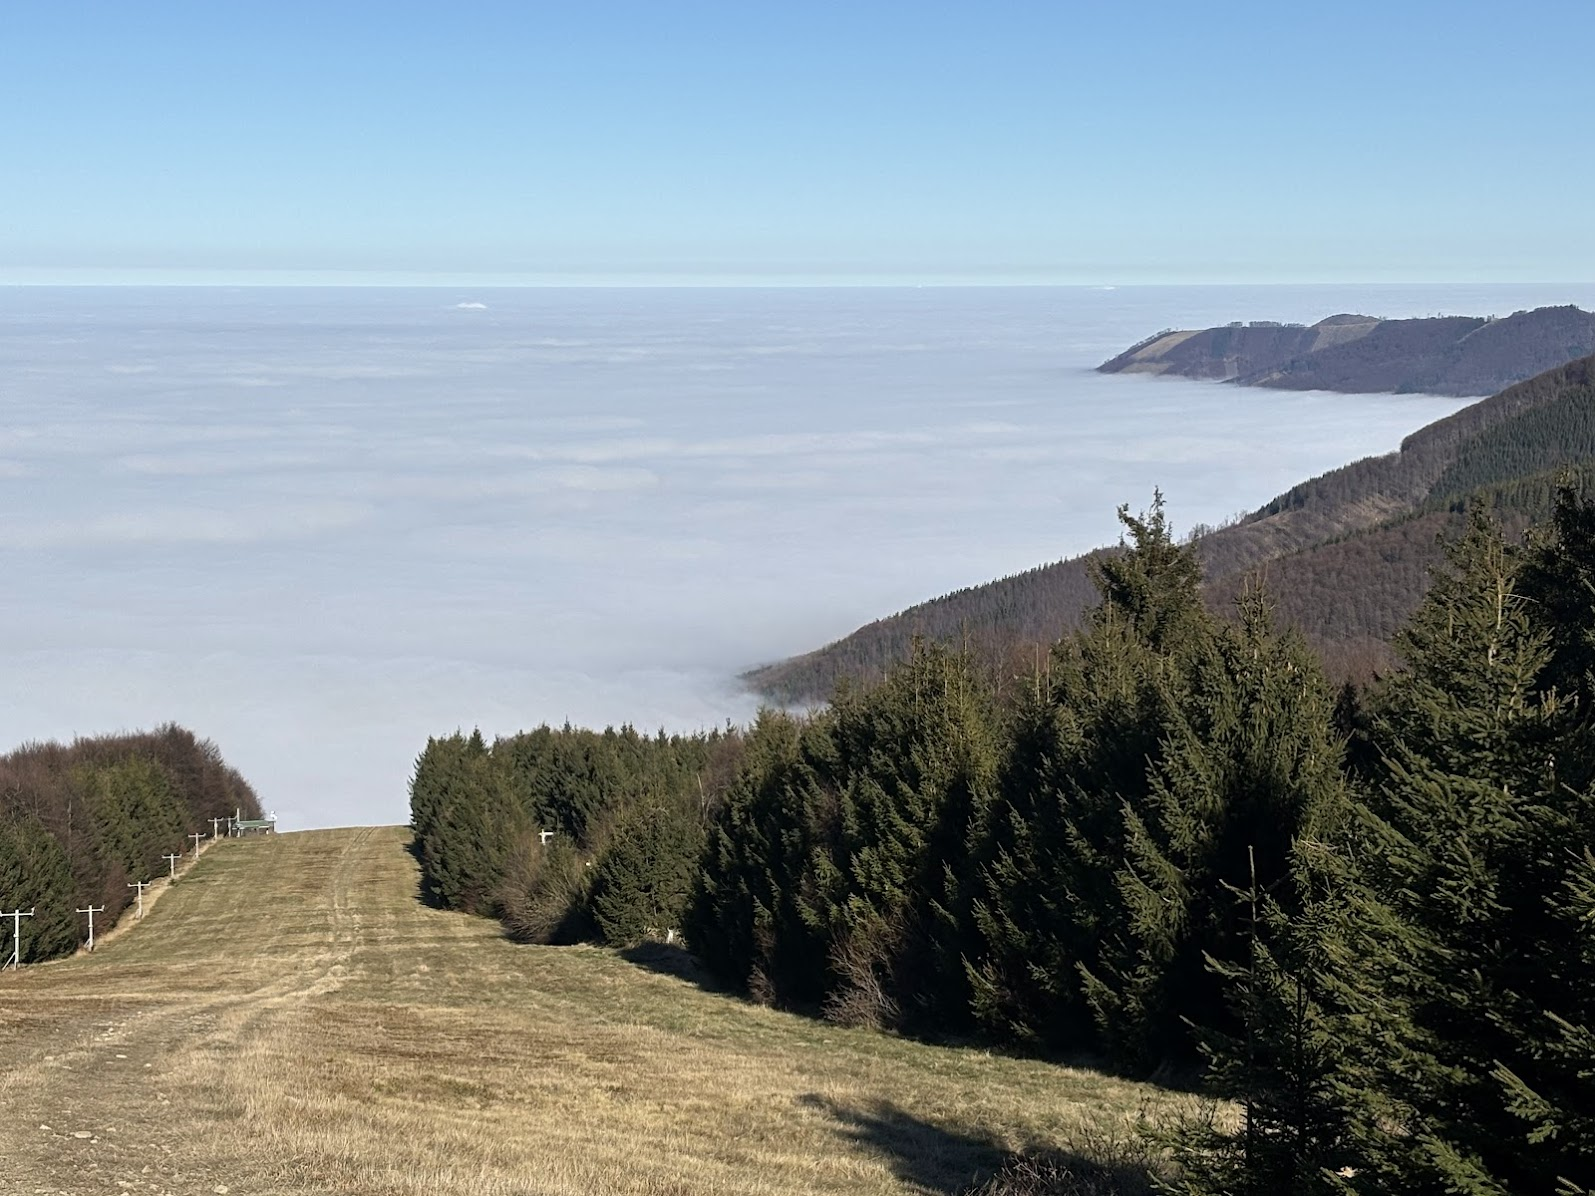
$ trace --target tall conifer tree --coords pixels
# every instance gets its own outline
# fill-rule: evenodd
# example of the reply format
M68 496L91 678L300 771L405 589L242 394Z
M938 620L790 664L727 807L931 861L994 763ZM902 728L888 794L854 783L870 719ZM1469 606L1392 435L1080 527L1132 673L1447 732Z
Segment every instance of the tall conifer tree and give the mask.
M18 812L0 817L0 907L8 912L14 909L34 912L32 919L21 919L21 963L45 960L72 950L79 940L71 871L64 850L33 815ZM15 922L8 918L0 927L0 963L9 959L13 948L12 933L18 929Z
M683 926L690 948L724 981L760 1000L809 1004L823 1000L827 970L824 941L819 929L803 916L802 902L810 862L819 836L817 813L804 799L812 791L802 745L820 732L788 714L765 710L760 713L747 738L745 753L725 800L708 832L706 849Z
M1083 997L1081 969L1095 968L1102 945L1117 931L1116 875L1124 857L1124 807L1143 808L1148 790L1148 766L1158 753L1191 656L1204 646L1212 628L1199 597L1200 570L1190 547L1176 544L1159 493L1150 511L1139 518L1119 509L1126 536L1119 553L1102 561L1095 578L1101 598L1087 630L1058 644L1035 696L1018 712L1002 772L999 795L982 828L979 856L983 884L971 911L982 940L970 971L976 1015L989 1029L1068 1048L1097 1046L1097 1028Z
M1546 610L1517 593L1517 563L1496 527L1476 509L1400 642L1406 665L1376 696L1375 743L1384 750L1383 782L1339 842L1299 841L1296 887L1303 905L1274 938L1292 953L1303 997L1294 1037L1253 1005L1245 1022L1245 1054L1233 1041L1222 1054L1220 1073L1251 1076L1249 1099L1283 1090L1267 1081L1268 1069L1316 1098L1308 1115L1294 1122L1270 1099L1245 1139L1187 1140L1193 1192L1249 1191L1292 1166L1306 1167L1306 1190L1487 1196L1554 1191L1559 1177L1585 1189L1589 1071L1580 1064L1592 974L1575 927L1581 915L1579 871L1568 866L1589 832L1587 798L1558 780L1558 759L1568 744L1557 700L1542 689L1551 636L1535 622ZM1247 1142L1284 1143L1303 1125L1314 1131L1293 1155L1248 1150ZM1205 1185L1227 1162L1241 1164L1231 1187ZM1232 970L1229 974L1244 1009L1258 991ZM1297 1049L1303 1040L1325 1048L1307 1058Z
M1411 1192L1506 1193L1530 1178L1523 1133L1501 1097L1495 1069L1533 1049L1506 1029L1511 1010L1526 998L1523 946L1544 934L1547 900L1556 883L1545 867L1548 711L1540 696L1540 677L1549 659L1546 634L1531 621L1531 607L1517 591L1517 564L1498 527L1477 507L1399 643L1406 667L1381 694L1376 736L1385 753L1387 778L1368 812L1361 865L1367 879L1360 915L1364 925L1385 927L1359 962L1361 982L1347 987L1347 1017L1382 1044L1360 1061L1355 1086L1370 1097L1365 1115L1356 1120L1366 1185L1398 1185Z
M1255 917L1243 917L1231 894L1251 890L1286 906L1292 844L1301 833L1321 833L1344 820L1346 807L1340 748L1332 729L1333 701L1315 660L1297 636L1275 632L1265 600L1254 592L1242 599L1239 625L1226 625L1210 637L1181 694L1170 696L1172 719L1150 769L1150 789L1144 806L1124 805L1125 857L1116 877L1122 921L1099 969L1088 971L1088 991L1106 1039L1123 1061L1145 1066L1192 1056L1188 1023L1209 1027L1228 1025L1221 981L1207 968L1210 959L1229 964L1245 960L1253 949Z
M963 960L969 950L965 864L972 827L988 801L997 762L989 698L966 658L936 646L916 645L914 655L872 690L840 695L828 724L833 752L816 779L836 797L838 820L834 840L820 845L813 865L818 890L808 909L829 937L836 984L829 1006L842 1019L945 1028L967 1018L969 1003Z

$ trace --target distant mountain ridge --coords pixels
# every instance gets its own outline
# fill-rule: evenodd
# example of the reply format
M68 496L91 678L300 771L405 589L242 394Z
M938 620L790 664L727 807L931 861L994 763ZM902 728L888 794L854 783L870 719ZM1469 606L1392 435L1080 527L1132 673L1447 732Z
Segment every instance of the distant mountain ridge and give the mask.
M1225 608L1251 575L1262 571L1282 622L1295 626L1329 656L1332 670L1347 676L1387 662L1389 638L1417 605L1428 585L1428 566L1438 559L1436 537L1458 521L1467 501L1476 496L1491 505L1512 528L1547 512L1557 478L1568 473L1587 485L1595 481L1595 355L1544 372L1414 432L1395 453L1360 460L1299 484L1234 524L1196 537L1210 606ZM1020 667L1038 648L1073 629L1096 598L1091 566L1109 547L929 600L863 627L824 648L750 671L742 680L771 701L798 703L824 699L840 680L872 681L908 653L915 638L964 643L999 667Z
M1282 389L1316 389L1348 393L1426 393L1458 396L1489 395L1570 360L1595 353L1595 315L1570 305L1521 311L1504 318L1450 316L1395 320L1351 314L1333 315L1310 326L1258 321L1192 331L1168 330L1152 336L1099 366L1099 372L1168 375Z

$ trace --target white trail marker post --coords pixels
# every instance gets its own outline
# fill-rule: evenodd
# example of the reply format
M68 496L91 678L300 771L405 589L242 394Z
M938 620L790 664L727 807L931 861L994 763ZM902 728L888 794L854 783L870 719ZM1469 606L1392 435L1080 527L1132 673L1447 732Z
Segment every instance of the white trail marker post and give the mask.
M151 886L154 882L144 882L131 882L126 886L136 888L137 892L137 908L136 917L141 920L143 916L143 893L144 889Z
M187 836L194 841L193 855L197 859L199 852L199 843L207 836L202 832L196 832Z
M176 877L175 868L176 861L181 857L178 853L169 853L163 856L169 863L169 877L170 881L175 882Z
M20 962L20 922L23 917L34 917L34 910L24 911L18 909L7 913L0 913L0 918L11 918L13 922L13 951L10 959L5 965L0 966L0 970L7 968L14 970L19 970Z
M91 954L94 949L94 914L104 911L104 905L97 907L92 906L84 908L80 907L77 912L88 914L88 930L87 949Z
M224 816L220 818L211 818L213 829L211 835L213 839L220 838L219 829L220 825L228 821Z

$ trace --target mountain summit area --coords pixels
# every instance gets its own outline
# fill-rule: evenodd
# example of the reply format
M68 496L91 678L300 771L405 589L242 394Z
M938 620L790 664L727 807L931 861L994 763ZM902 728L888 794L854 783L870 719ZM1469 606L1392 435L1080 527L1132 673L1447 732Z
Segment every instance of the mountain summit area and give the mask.
M1239 322L1198 331L1164 330L1097 367L1103 373L1142 373L1234 382L1240 385L1350 393L1420 393L1455 396L1490 395L1569 360L1595 353L1595 315L1571 305L1522 310L1504 318L1455 316L1397 319L1351 314L1336 314L1310 326L1267 321Z

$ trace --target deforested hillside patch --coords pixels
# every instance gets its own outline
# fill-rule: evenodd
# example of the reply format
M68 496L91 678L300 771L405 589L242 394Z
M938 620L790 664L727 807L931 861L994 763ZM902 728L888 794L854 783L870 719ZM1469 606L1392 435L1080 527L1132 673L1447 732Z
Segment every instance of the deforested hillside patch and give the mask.
M190 833L212 834L218 820L260 817L260 805L252 788L222 757L215 745L174 724L152 732L81 738L69 744L27 744L0 758L0 907L35 911L21 939L21 961L28 964L74 951L85 929L79 908L98 907L102 926L110 926L135 897L128 885L168 873L165 853L190 850Z
M1262 320L1191 331L1166 332L1136 345L1099 366L1100 372L1162 374L1281 389L1326 390L1347 393L1420 393L1464 396L1486 395L1595 351L1595 314L1568 305L1517 312L1505 318L1458 316L1398 319L1342 314L1309 326Z

